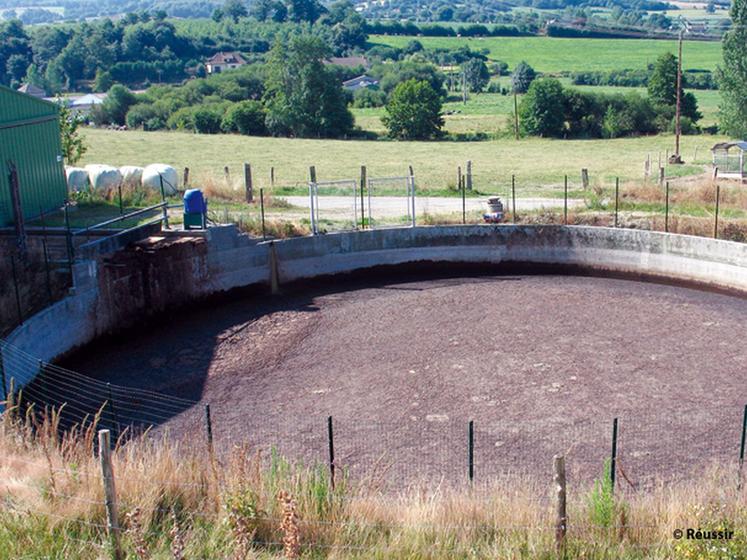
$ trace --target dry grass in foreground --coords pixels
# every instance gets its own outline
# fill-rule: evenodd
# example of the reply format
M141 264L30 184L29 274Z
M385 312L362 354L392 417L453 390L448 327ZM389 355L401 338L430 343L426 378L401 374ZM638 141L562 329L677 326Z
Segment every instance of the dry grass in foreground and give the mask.
M392 558L429 559L478 558L556 558L551 481L511 478L476 487L421 487L393 495L378 494L374 480L356 485L340 477L335 488L330 487L327 469L322 466L292 465L280 456L261 457L248 445L236 446L222 458L211 459L207 450L160 436L146 436L115 448L113 463L123 535L122 544L128 558L218 559L291 558ZM59 436L55 414L18 418L12 406L2 419L0 430L0 558L107 558L104 497L98 461L94 454L95 427ZM734 469L713 468L702 479L641 493L612 495L608 479L599 481L594 488L569 487L569 530L565 558L647 558L734 559L747 558L747 513L744 491L737 490ZM735 530L734 539L718 541L674 540L672 531L690 527L706 530Z

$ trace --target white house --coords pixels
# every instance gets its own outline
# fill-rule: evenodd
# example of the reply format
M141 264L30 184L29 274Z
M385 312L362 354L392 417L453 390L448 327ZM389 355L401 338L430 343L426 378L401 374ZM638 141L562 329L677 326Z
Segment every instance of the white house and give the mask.
M209 74L216 74L227 70L234 69L247 64L247 62L239 52L218 52L205 62L208 75Z

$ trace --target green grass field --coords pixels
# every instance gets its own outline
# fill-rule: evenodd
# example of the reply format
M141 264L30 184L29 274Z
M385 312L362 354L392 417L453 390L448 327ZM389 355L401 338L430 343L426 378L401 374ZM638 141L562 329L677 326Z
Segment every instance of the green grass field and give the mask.
M509 118L513 110L513 97L493 93L482 93L476 95L471 93L466 105L459 101L451 101L444 104L445 131L454 134L479 133L494 135L501 130L505 131L510 124ZM696 97L703 117L699 124L704 127L716 124L719 100L718 90L692 90ZM380 119L384 114L384 108L353 109L357 125L361 128L381 134L387 132ZM646 96L646 88L635 88L604 86L571 86L569 79L561 79L564 85L591 92L615 94L634 91Z
M402 48L410 41L416 39L427 48L456 48L466 44L473 49L489 49L489 58L507 62L511 68L523 59L539 71L549 73L565 71L598 71L621 69L643 69L664 52L676 52L676 41L640 39L590 39L535 37L502 37L480 38L393 36L372 35L369 40L371 44L382 44ZM691 41L685 43L683 49L683 65L685 69L698 69L713 70L722 60L721 45L717 42L705 42Z
M316 166L319 180L353 178L359 177L360 165L366 165L370 177L400 176L406 174L408 165L413 165L419 188L444 193L456 183L456 169L468 160L473 161L476 188L483 192L503 192L515 173L519 187L535 193L549 186L561 186L564 174L570 175L572 185L578 182L581 168L589 168L592 183L611 184L617 175L624 181L641 179L647 154L656 163L658 156L673 148L674 140L672 136L659 136L610 140L554 140L533 138L516 141L509 139L478 142L447 142L346 141L248 137L235 135L202 135L172 132L112 131L88 129L84 133L90 147L82 164L97 163L142 165L157 162L167 163L179 168L190 167L195 185L223 181L223 168L228 165L231 175L231 183L240 189L243 161L252 163L256 185L268 187L270 168L274 166L277 184L305 184L309 166ZM682 152L688 165L668 168L668 176L700 173L709 159L709 149L719 137L702 135L683 137ZM696 146L698 150L697 165L691 164Z

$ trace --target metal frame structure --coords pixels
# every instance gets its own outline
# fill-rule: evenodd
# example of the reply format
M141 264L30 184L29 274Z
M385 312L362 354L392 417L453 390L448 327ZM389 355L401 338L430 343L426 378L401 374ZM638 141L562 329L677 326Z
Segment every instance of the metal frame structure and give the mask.
M342 180L309 182L310 214L310 219L313 236L325 232L320 229L320 222L319 211L320 213L319 193L320 189L329 188L339 189L347 186L351 188L352 207L351 205L352 214L351 219L352 227L344 227L337 231L347 231L359 229L358 219L359 213L359 200L358 181L355 179L344 179ZM347 196L345 195L336 195L339 196ZM322 199L326 198L322 195Z
M368 227L373 228L377 228L372 209L372 199L375 198L374 190L377 184L404 182L406 186L406 215L409 223L408 227L415 227L416 223L416 216L415 195L416 191L415 178L411 175L406 176L375 178L369 178L366 185L368 205ZM385 227L393 227L390 224Z

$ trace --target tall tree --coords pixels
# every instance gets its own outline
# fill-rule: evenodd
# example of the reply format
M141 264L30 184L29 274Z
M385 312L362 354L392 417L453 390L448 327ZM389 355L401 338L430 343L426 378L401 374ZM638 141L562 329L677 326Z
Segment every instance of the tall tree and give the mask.
M671 122L675 113L677 94L677 80L678 64L677 57L670 53L664 53L655 62L648 84L648 95L658 114L657 121L661 130L671 129ZM692 93L686 92L681 88L681 115L695 123L702 116L698 111L696 98Z
M411 79L401 83L394 89L386 106L386 113L382 120L389 132L390 137L407 140L420 140L429 139L439 136L444 122L442 116L442 102L439 93L425 80Z
M314 23L322 14L326 12L326 8L317 0L288 0L289 14L290 20L296 22L307 22Z
M104 117L109 123L124 125L127 112L131 106L137 102L136 96L122 85L115 85L108 91L107 96L102 105L102 109Z
M536 72L530 65L523 61L515 67L511 77L512 89L513 93L526 93L536 76Z
M319 37L308 35L303 35L291 39L289 44L279 41L275 43L268 60L265 100L267 111L267 127L271 134L304 137L340 137L350 132L354 122L340 84L334 74L324 66L323 60L329 56L329 49Z
M19 20L11 20L0 23L0 84L9 85L17 85L21 78L26 74L27 68L32 61L32 53L29 38Z
M717 69L717 77L721 96L720 111L720 127L723 132L733 136L743 138L747 137L747 71L747 0L732 0L730 14L732 26L724 36L722 44L724 64Z
M465 76L465 79L467 86L471 92L481 92L488 85L490 78L490 73L484 61L477 58L470 58L461 65L461 69Z
M554 137L562 135L564 124L564 116L565 96L561 83L555 78L545 78L533 81L526 94L522 99L519 109L522 131L529 135L536 135L546 137Z
M661 105L673 105L676 103L677 87L677 58L671 53L665 53L660 55L654 64L652 72L648 82L648 94L654 104Z
M226 0L222 8L222 11L225 16L231 18L234 22L238 22L239 19L248 15L248 12L246 6L242 0Z

